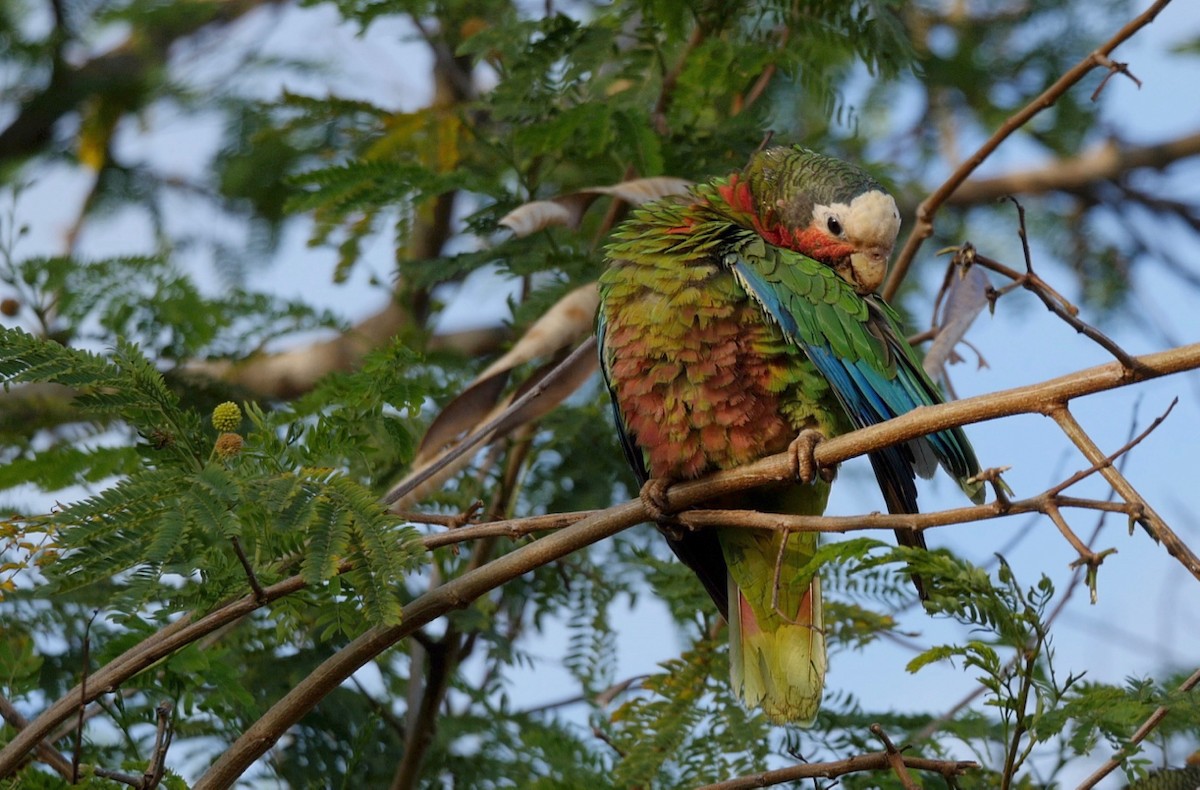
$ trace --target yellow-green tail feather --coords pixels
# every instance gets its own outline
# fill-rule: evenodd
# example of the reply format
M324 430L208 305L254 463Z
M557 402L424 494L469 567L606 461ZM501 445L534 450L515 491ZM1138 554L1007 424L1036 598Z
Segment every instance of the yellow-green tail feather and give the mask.
M725 528L717 531L728 570L731 683L736 696L749 708L760 708L769 719L778 723L812 724L820 706L826 669L826 650L820 580L808 567L818 544L816 533L785 533L756 530ZM813 485L789 487L753 504L767 509L800 514L822 514L828 495L828 484L820 481Z
M803 607L791 624L778 619L769 629L760 629L753 608L737 588L730 575L730 659L732 688L740 701L749 708L760 708L769 719L777 723L811 724L817 715L823 691L826 666L826 654L819 578L813 578Z

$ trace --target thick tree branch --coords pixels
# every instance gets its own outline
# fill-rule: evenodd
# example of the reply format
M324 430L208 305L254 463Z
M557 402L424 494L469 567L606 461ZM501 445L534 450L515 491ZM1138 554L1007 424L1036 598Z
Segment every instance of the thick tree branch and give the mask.
M1162 169L1180 160L1200 155L1200 131L1174 139L1145 145L1129 146L1110 140L1075 157L1048 162L1037 167L988 178L967 180L946 198L946 205L971 205L987 203L1012 195L1054 192L1076 192L1087 189L1102 181L1118 179L1133 170L1145 168Z
M477 598L510 579L616 533L646 518L645 508L638 499L610 509L513 551L482 567L450 581L404 607L401 626L374 627L325 662L262 716L213 764L195 786L197 790L227 787L308 711L362 665L418 627L457 608L467 607ZM1121 365L1111 364L1035 386L949 404L920 408L896 420L822 443L816 450L818 463L830 465L867 451L859 445L851 450L852 438L872 434L880 444L899 442L952 426L953 419L936 420L944 412L955 411L969 423L1002 415L1006 408L1045 413L1069 399L1085 383L1118 386L1130 375ZM673 487L672 500L680 507L768 480L783 481L793 475L790 454L784 453L744 467ZM1192 353L1200 364L1200 344L1138 359L1146 366L1138 370L1136 377L1163 375L1161 363L1180 364ZM1200 559L1189 568L1200 579ZM926 424L917 429L897 424L919 422Z
M1019 111L1008 118L985 143L960 165L950 177L921 203L917 209L916 224L892 268L882 293L886 300L891 300L895 295L923 241L933 234L933 219L937 211L987 157L991 155L1000 144L1039 113L1052 106L1064 94L1095 68L1113 66L1107 55L1152 21L1171 0L1157 0L1148 9L1128 23L1106 42L1065 73L1053 84Z
M42 740L37 743L36 752L38 760L51 768L67 781L71 781L73 774L71 761L66 757L47 740ZM15 730L20 731L28 725L28 721L6 697L0 694L0 716Z

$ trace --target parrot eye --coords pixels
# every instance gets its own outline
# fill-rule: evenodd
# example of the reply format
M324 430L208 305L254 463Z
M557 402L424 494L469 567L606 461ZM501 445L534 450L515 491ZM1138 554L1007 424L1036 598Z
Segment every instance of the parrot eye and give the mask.
M843 230L841 224L836 217L830 216L827 221L827 226L830 232L831 233L836 236L842 236Z

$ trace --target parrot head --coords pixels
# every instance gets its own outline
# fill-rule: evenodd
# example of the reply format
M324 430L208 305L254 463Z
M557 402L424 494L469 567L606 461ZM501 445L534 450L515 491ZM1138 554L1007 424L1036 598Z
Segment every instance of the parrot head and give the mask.
M882 284L900 226L900 217L895 201L874 178L851 164L798 147L775 147L756 153L742 175L756 228L772 243L793 249L831 267L863 296L874 291Z

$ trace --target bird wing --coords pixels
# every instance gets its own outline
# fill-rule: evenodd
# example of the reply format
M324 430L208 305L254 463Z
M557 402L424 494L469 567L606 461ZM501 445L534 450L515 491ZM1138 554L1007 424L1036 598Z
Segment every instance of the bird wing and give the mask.
M900 331L898 314L875 295L862 297L830 268L800 253L768 244L755 234L743 233L732 239L722 257L751 297L780 328L785 337L803 351L829 383L855 427L865 427L899 416L917 407L937 404L943 400ZM952 428L869 454L877 478L892 512L916 512L915 472L928 478L939 464L951 474L973 501L983 501L983 485L970 479L979 471L973 449L960 428Z

